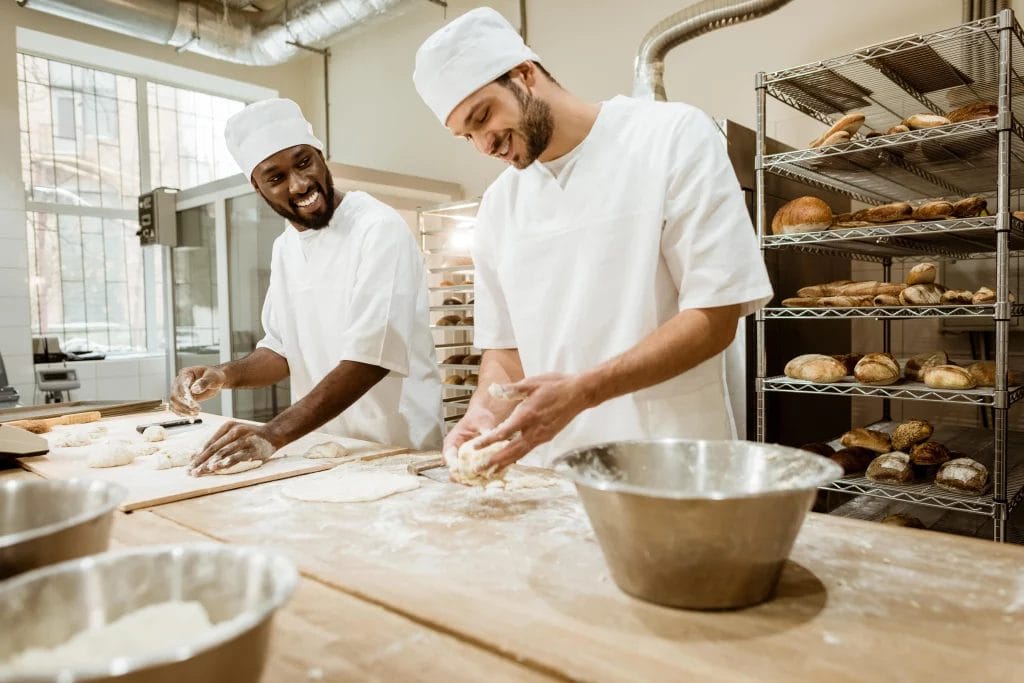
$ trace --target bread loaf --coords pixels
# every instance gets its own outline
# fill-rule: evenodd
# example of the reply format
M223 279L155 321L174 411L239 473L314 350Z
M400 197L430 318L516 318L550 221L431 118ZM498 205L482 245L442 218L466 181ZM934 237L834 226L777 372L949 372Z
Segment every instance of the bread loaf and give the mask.
M472 258L468 256L452 256L444 262L444 267L451 267L472 266L473 262Z
M444 305L463 305L463 303L460 299L456 298L445 298L442 303Z
M818 442L805 444L799 447L802 450L812 452L825 457L830 457L836 452L831 446L826 443Z
M839 287L854 282L849 280L840 280L818 285L813 285L801 288L797 292L797 297L815 297L834 296L839 295Z
M443 383L449 385L462 385L464 382L464 377L457 375L450 375L444 378Z
M449 364L456 365L461 364L465 356L461 354L454 354L449 356L444 359L443 364Z
M912 447L910 453L912 463L916 465L939 465L948 461L950 458L948 449L941 444L933 441L926 442L917 444Z
M888 129L885 133L885 135L892 135L896 134L909 132L910 128L902 124L898 124Z
M854 371L854 376L860 383L876 386L884 386L892 384L898 381L900 377L900 365L890 353L868 353L857 364Z
M438 287L451 287L456 286L454 282L450 280L442 280L438 283Z
M464 385L475 386L479 385L479 376L474 373L470 373L465 376L464 381Z
M989 474L987 468L982 464L970 458L955 458L942 465L935 479L935 483L938 487L958 493L979 494L983 492L987 483Z
M882 294L898 295L907 285L900 283L889 283L873 281L851 281L843 280L823 284L806 286L797 291L797 296L801 298L818 298L838 296L865 297L873 297Z
M855 428L845 433L841 439L841 444L845 447L856 447L865 448L877 453L886 453L892 450L892 448L889 435L879 431L863 428Z
M900 306L901 304L898 296L888 295L878 295L873 299L873 303L875 306L888 307Z
M833 219L830 207L819 198L811 196L803 196L788 202L779 209L773 218L771 228L774 235L826 230L831 227Z
M934 283L936 275L936 268L935 264L929 263L923 263L915 266L909 271L906 280L908 285L926 284L930 284Z
M998 105L990 102L978 101L951 111L946 114L946 118L951 122L954 123L992 117L998 114Z
M864 220L874 223L890 223L912 217L913 209L909 203L903 202L898 202L872 207L866 210Z
M830 297L822 297L817 300L817 306L826 307L849 308L854 307L869 306L873 303L873 296L832 296Z
M453 326L458 325L462 323L462 317L458 315L453 315L444 316L438 319L436 323L437 326Z
M907 361L904 372L905 377L909 380L914 381L922 381L921 374L921 370L925 368L948 364L949 360L946 352L940 350L916 355Z
M463 364L468 365L479 365L482 360L482 355L478 354L470 354L465 356L463 360Z
M966 290L948 290L942 293L940 300L941 305L961 305L972 304L974 294Z
M972 298L973 305L991 304L996 302L996 293L989 288L984 286L977 289Z
M945 201L933 201L922 204L914 209L912 214L912 218L924 221L937 220L941 220L949 217L952 213L953 207L952 203Z
M830 356L818 354L805 354L794 358L787 363L783 372L789 378L822 383L834 383L846 377L846 368L843 363Z
M867 478L878 483L897 484L903 484L909 482L912 478L912 471L909 454L896 451L877 456L868 466L866 474Z
M979 387L994 387L996 376L996 363L993 361L975 361L965 368ZM1015 386L1018 384L1018 378L1012 370L1008 370L1007 375L1007 386Z
M962 218L976 217L987 213L987 200L981 197L969 197L954 203L952 213L953 217Z
M837 131L826 138L819 147L825 147L833 145L845 143L850 141L852 137L850 133L846 131Z
M842 117L830 128L818 138L810 143L811 148L823 146L829 138L840 132L846 132L847 136L851 136L857 132L864 123L865 117L862 113L853 112Z
M793 298L784 299L780 304L784 307L794 308L817 307L821 299L813 297L797 297Z
M836 355L831 356L843 363L846 368L847 375L853 375L857 363L863 358L863 354L853 353L848 354Z
M899 298L901 303L908 306L923 305L938 305L941 301L942 289L938 286L934 284L916 284L907 287L900 293Z
M915 517L901 513L895 513L887 516L881 520L882 524L894 526L898 526L910 528L924 529L925 527L922 521Z
M950 124L950 120L946 117L934 114L923 113L913 115L908 117L902 121L902 125L906 126L912 130L937 127Z
M841 449L829 458L842 467L845 475L850 475L864 472L873 459L877 457L877 453L868 449L859 447L850 447Z
M930 438L933 433L933 428L931 424L925 420L913 419L899 423L890 435L892 450L906 451L916 444L925 442Z
M473 316L467 316L462 318L460 324L464 326L472 326L475 324L475 320Z
M925 368L919 373L924 383L930 388L964 390L976 387L976 382L970 373L964 368L952 365L939 365Z
M844 229L851 228L858 228L869 227L875 224L866 221L847 220L845 221L835 221L833 225L834 228L840 228Z

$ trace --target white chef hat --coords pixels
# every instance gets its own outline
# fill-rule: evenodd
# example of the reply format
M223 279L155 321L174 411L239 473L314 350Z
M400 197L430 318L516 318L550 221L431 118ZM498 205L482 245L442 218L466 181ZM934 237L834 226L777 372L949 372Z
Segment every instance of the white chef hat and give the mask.
M273 98L252 103L229 118L226 123L224 133L228 150L246 177L250 178L255 167L267 158L284 149L303 144L312 146L319 150L324 149L321 143L313 134L311 124L305 119L298 105L290 99Z
M472 93L525 61L540 62L540 58L524 43L520 35L500 13L490 7L480 7L465 13L431 35L417 51L413 78L415 86L422 99L444 125L453 110Z

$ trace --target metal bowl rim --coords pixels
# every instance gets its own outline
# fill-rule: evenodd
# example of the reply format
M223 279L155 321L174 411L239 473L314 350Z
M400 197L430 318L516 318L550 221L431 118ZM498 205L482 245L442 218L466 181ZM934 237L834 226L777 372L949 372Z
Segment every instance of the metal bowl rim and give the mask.
M65 480L17 480L4 482L0 487L4 489L12 488L33 487L43 488L52 487L56 484L65 486L86 484L89 488L96 487L105 488L109 499L101 506L50 524L0 536L0 549L14 546L24 542L56 533L99 518L112 512L127 498L129 491L122 485L102 480L76 478Z
M616 481L596 479L579 474L565 462L575 455L598 448L616 445L636 445L692 443L719 444L735 443L737 440L712 440L669 438L661 439L642 439L622 440L603 442L577 448L558 456L552 463L552 468L563 473L577 485L604 492L632 494L649 498L656 498L672 500L714 501L737 500L786 496L801 491L812 490L836 480L843 476L843 469L836 463L813 453L802 451L797 448L775 444L749 442L763 447L784 449L813 458L818 457L827 472L812 480L805 486L798 486L786 488L772 488L757 492L732 494L717 492L712 492L696 494L654 489L648 487Z
M44 674L18 678L22 683L79 681L105 677L122 676L154 667L170 665L190 660L246 633L266 620L290 598L298 583L299 573L295 563L282 552L258 546L201 542L195 543L154 545L107 552L47 566L21 574L0 583L0 598L8 591L15 590L26 584L46 579L57 574L74 573L94 565L102 564L111 565L126 557L166 554L215 552L239 555L264 555L276 563L275 580L282 582L276 587L275 594L262 609L238 615L229 621L235 621L231 629L219 629L190 645L162 651L146 657L124 657L114 660L120 664L115 668L110 665L76 669L60 669ZM12 680L0 673L0 682ZM69 671L73 674L70 678L62 676Z

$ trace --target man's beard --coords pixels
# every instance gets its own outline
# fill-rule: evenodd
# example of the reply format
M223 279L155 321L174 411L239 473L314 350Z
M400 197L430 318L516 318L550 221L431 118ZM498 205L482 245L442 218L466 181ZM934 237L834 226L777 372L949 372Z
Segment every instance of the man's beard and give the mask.
M554 128L554 121L548 104L514 83L508 83L519 104L522 114L522 118L518 131L525 141L527 149L524 157L514 161L514 165L520 169L524 169L533 163L544 151L549 145Z
M275 212L292 223L306 229L318 230L327 226L330 222L335 211L335 190L333 184L333 179L329 171L326 174L326 188L317 181L316 190L320 192L325 201L325 209L317 214L309 216L300 213L298 209L290 199L286 206L280 206L273 203L267 202Z

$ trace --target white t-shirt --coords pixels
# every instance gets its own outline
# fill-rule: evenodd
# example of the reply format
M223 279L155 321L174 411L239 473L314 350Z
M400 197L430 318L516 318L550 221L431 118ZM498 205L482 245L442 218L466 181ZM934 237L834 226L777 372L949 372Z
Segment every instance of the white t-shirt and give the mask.
M334 434L415 449L437 449L441 440L440 380L429 325L425 270L419 249L403 219L391 208L362 191L346 193L327 228L299 232L290 224L274 243L269 287L262 314L265 337L257 344L286 358L290 368L292 403L301 399L343 360L356 361L384 368L391 371L347 410L320 429Z
M617 97L603 104L591 132L555 173L539 161L522 170L508 168L484 194L474 234L475 290L475 344L481 348L518 348L527 376L545 372L578 373L626 351L682 310L740 304L744 316L770 301L772 290L743 197L720 132L706 113L682 103L656 103ZM677 377L581 413L546 449L539 449L526 461L543 464L567 449L608 440L672 437L691 438L731 438L735 435L722 353Z

